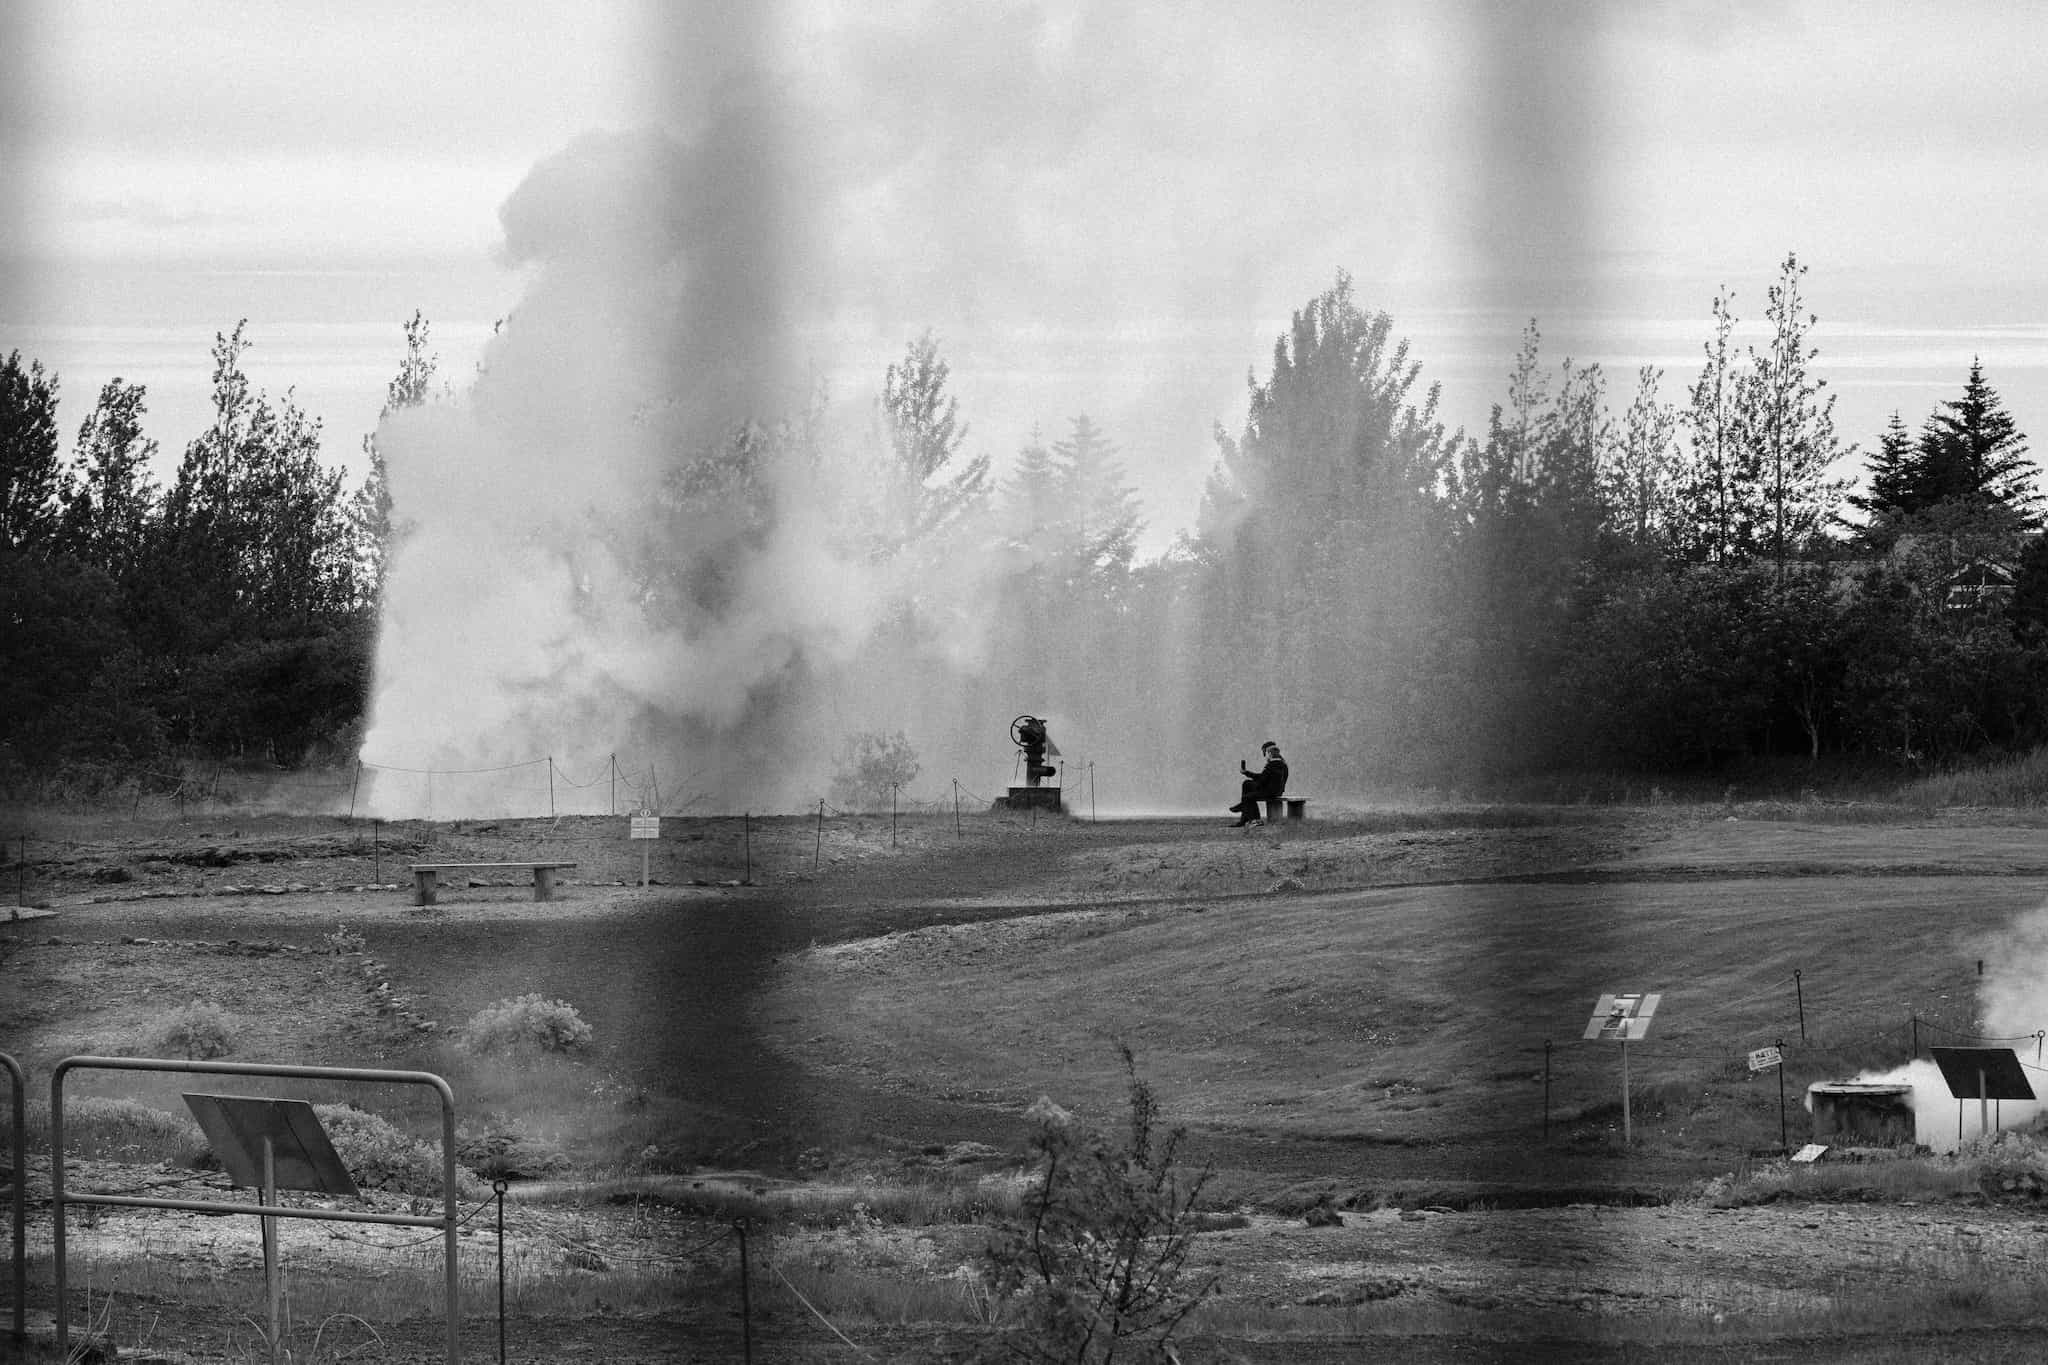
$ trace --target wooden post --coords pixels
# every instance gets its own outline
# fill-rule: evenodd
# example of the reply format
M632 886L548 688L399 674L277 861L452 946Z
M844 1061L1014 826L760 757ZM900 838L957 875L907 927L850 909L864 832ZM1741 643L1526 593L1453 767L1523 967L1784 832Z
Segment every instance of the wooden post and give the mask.
M743 1361L751 1363L751 1330L750 1295L746 1219L741 1219L734 1224L739 1243L741 1311L743 1336Z
M504 1365L506 1358L505 1248L503 1204L508 1183L501 1178L493 1181L493 1193L496 1206L498 1323L498 1353L500 1365Z
M745 852L745 876L743 884L752 885L751 870L751 847L750 812L745 812L743 816L743 836Z
M819 869L822 846L822 823L825 805L825 801L821 798L818 807L814 848L814 875Z
M356 765L351 787L351 797L349 811L349 817L352 821L355 811L362 767L361 761L359 759Z
M281 1316L278 1271L277 1220L273 1215L263 1215L260 1219L268 1314L269 1360L275 1365L280 1357ZM275 1207L277 1202L274 1147L272 1137L265 1133L263 1140L263 1173L262 1200L265 1206Z
M1544 1143L1548 1143L1550 1135L1551 1067L1553 1044L1551 1040L1544 1040L1544 1084L1543 1135Z
M1783 1056L1784 1041L1780 1038L1776 1044L1780 1054L1777 1068L1779 1097L1781 1137L1781 1150L1789 1147L1787 1130L1785 1085L1784 1081L1785 1063Z
M1795 990L1797 994L1798 1012L1802 1044L1806 1044L1807 1040L1806 1024L1804 1019L1802 974L1800 969L1795 968L1794 974L1795 980Z
M1624 1146L1632 1145L1632 1121L1629 1076L1625 1037L1620 1044L1621 1054L1622 1092L1624 1115Z

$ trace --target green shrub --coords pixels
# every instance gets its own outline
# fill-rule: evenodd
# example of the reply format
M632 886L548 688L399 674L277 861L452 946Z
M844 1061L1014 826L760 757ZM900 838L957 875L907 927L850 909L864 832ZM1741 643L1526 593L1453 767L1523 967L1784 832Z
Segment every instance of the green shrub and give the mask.
M1206 1173L1184 1182L1174 1167L1181 1130L1156 1136L1157 1105L1149 1086L1137 1077L1129 1048L1122 1049L1129 1085L1130 1120L1127 1141L1115 1145L1045 1099L1034 1106L1031 1144L1042 1163L1038 1184L1026 1193L1022 1212L993 1238L985 1254L992 1309L1000 1327L987 1352L991 1359L1079 1365L1172 1361L1171 1337L1190 1313L1218 1286L1216 1276L1188 1273L1196 1225L1192 1209L1208 1178Z
M849 734L840 749L828 794L834 806L850 810L876 809L889 804L891 787L899 791L915 779L919 771L918 755L903 732L862 731Z
M563 1053L581 1050L589 1045L594 1031L567 1002L545 999L536 992L499 1001L476 1013L460 1030L463 1043L472 1051L480 1054L532 1050Z
M466 1132L458 1134L457 1155L463 1165L483 1178L515 1180L559 1177L571 1168L570 1158L558 1143L513 1129L480 1133Z
M71 1160L94 1159L146 1163L186 1161L206 1147L203 1134L189 1114L164 1111L128 1098L73 1096L64 1105L66 1154ZM48 1109L38 1105L29 1112L29 1132L38 1138L48 1134Z
M443 1191L443 1156L440 1144L413 1138L381 1116L346 1104L315 1104L314 1111L357 1186L438 1199ZM457 1195L462 1198L479 1198L485 1189L480 1181L457 1165Z
M168 1054L203 1060L227 1055L235 1050L235 1037L242 1022L213 1002L196 1000L171 1012L154 1037L158 1047Z

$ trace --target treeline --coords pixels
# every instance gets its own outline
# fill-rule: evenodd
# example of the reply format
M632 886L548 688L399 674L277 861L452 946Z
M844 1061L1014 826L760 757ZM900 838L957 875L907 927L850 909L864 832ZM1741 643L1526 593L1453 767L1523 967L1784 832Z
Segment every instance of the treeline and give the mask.
M1732 298L1713 300L1700 370L1675 389L1648 367L1615 395L1598 365L1547 364L1532 322L1483 433L1451 431L1391 318L1361 306L1345 276L1296 314L1251 390L1242 430L1221 429L1198 523L1155 560L1137 555L1144 516L1111 435L1082 415L1029 442L1001 475L972 455L946 363L929 332L883 375L864 471L831 517L840 562L896 565L911 588L833 687L871 689L845 708L889 731L920 668L918 740L980 754L1019 709L1071 717L1092 752L1116 756L1126 789L1207 799L1260 739L1275 736L1322 793L1365 792L1387 783L1464 783L1555 770L1706 771L1754 757L1845 755L1903 766L2031 747L2048 738L2048 552L2027 444L1979 366L1915 428L1899 413L1867 453L1837 433L1794 258L1767 292L1764 343L1737 348ZM364 485L350 492L318 460L319 423L248 385L241 328L216 340L213 423L187 446L169 487L155 485L141 387L108 383L64 453L55 378L14 354L0 372L0 781L8 790L89 790L198 759L286 764L353 757L364 718L383 565L397 522L373 438ZM772 462L837 460L818 399L799 417L743 427L714 449L680 452L655 495L636 568L649 617L688 623L729 609L736 560L769 543L789 482L763 476ZM435 375L423 318L413 318L386 411L426 401ZM813 660L777 695L828 682ZM951 647L964 630L996 638L981 652ZM1860 459L1868 476L1854 497L1839 471ZM972 579L974 598L916 587Z
M1381 783L1470 782L1561 770L1706 771L1756 758L1845 756L1886 765L1919 765L2048 740L2048 553L2025 439L1975 362L1956 395L1910 430L1899 414L1867 457L1865 491L1852 497L1840 471L1860 455L1837 431L1801 291L1805 268L1788 256L1767 295L1767 343L1737 349L1730 296L1715 298L1700 372L1670 397L1660 370L1643 368L1618 406L1598 365L1544 365L1533 322L1484 433L1449 432L1390 318L1359 306L1345 277L1299 312L1252 391L1242 432L1217 431L1220 458L1198 525L1160 562L1135 566L1122 550L1127 505L1096 493L1039 501L1043 452L1026 451L1007 515L1067 548L1017 582L1016 618L1089 644L1022 669L1050 693L1076 695L1085 684L1146 752L1166 755L1157 790L1202 763L1213 791L1218 764L1276 734L1322 791L1369 791ZM1115 484L1099 432L1081 422L1049 467L1071 483ZM1095 509L1062 525L1032 518L1038 505Z
M15 351L0 366L0 791L86 795L116 785L175 786L188 760L285 765L352 753L367 697L389 503L373 445L369 477L353 492L320 460L320 424L292 401L255 391L242 367L249 344L239 324L212 348L212 423L188 443L167 487L154 473L158 444L145 433L146 390L119 377L106 383L67 448L58 421L59 379ZM408 326L409 354L390 401L418 401L431 368L423 319Z

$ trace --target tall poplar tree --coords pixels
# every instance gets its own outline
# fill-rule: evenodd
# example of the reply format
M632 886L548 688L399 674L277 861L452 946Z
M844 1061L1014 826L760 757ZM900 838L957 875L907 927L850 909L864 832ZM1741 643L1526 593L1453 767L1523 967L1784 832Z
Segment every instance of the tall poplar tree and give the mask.
M1741 378L1730 337L1736 322L1731 295L1724 287L1713 300L1714 336L1705 345L1705 363L1689 394L1689 404L1679 419L1689 433L1689 451L1677 489L1677 543L1682 557L1706 563L1743 562L1753 556L1757 531L1753 509L1746 507L1743 492L1755 482L1745 433Z
M141 563L162 496L150 468L158 449L157 442L143 433L142 420L146 410L146 388L115 377L103 386L94 409L82 422L65 480L62 542L66 551L120 578Z
M1809 344L1810 331L1819 319L1805 309L1799 285L1808 270L1789 253L1769 294L1766 315L1773 334L1766 350L1750 349L1751 368L1739 383L1748 449L1743 466L1759 481L1754 499L1759 515L1758 550L1772 561L1780 584L1788 562L1833 520L1848 482L1830 474L1837 461L1855 452L1838 439L1833 420L1834 396L1810 368L1819 350Z

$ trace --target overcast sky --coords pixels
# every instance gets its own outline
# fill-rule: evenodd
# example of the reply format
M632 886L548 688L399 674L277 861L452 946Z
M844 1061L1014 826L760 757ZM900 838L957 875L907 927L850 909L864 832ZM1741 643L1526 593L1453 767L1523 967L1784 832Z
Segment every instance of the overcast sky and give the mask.
M878 4L58 3L11 5L0 20L0 149L10 196L0 210L0 340L60 372L67 439L108 377L144 382L167 460L204 425L211 337L247 316L252 377L325 419L329 460L355 468L415 308L427 313L448 371L459 379L525 282L502 258L499 209L535 165L587 131L663 127L687 145L739 110L765 130L731 175L776 206L774 232L723 244L699 269L753 272L772 254L794 352L845 401L869 401L887 363L928 326L951 362L972 449L1005 462L1039 424L1053 437L1084 411L1119 445L1161 539L1192 515L1218 423L1241 423L1246 371L1264 373L1285 318L1348 270L1360 303L1389 311L1458 425L1481 428L1532 316L1548 361L1601 361L1618 411L1642 362L1666 367L1665 395L1679 400L1699 365L1717 285L1752 323L1788 250L1812 267L1804 287L1843 436L1869 446L1895 407L1914 426L1959 388L1974 354L2025 430L2048 442L2048 278L2039 247L2048 212L2047 10L2025 4L1466 3Z

